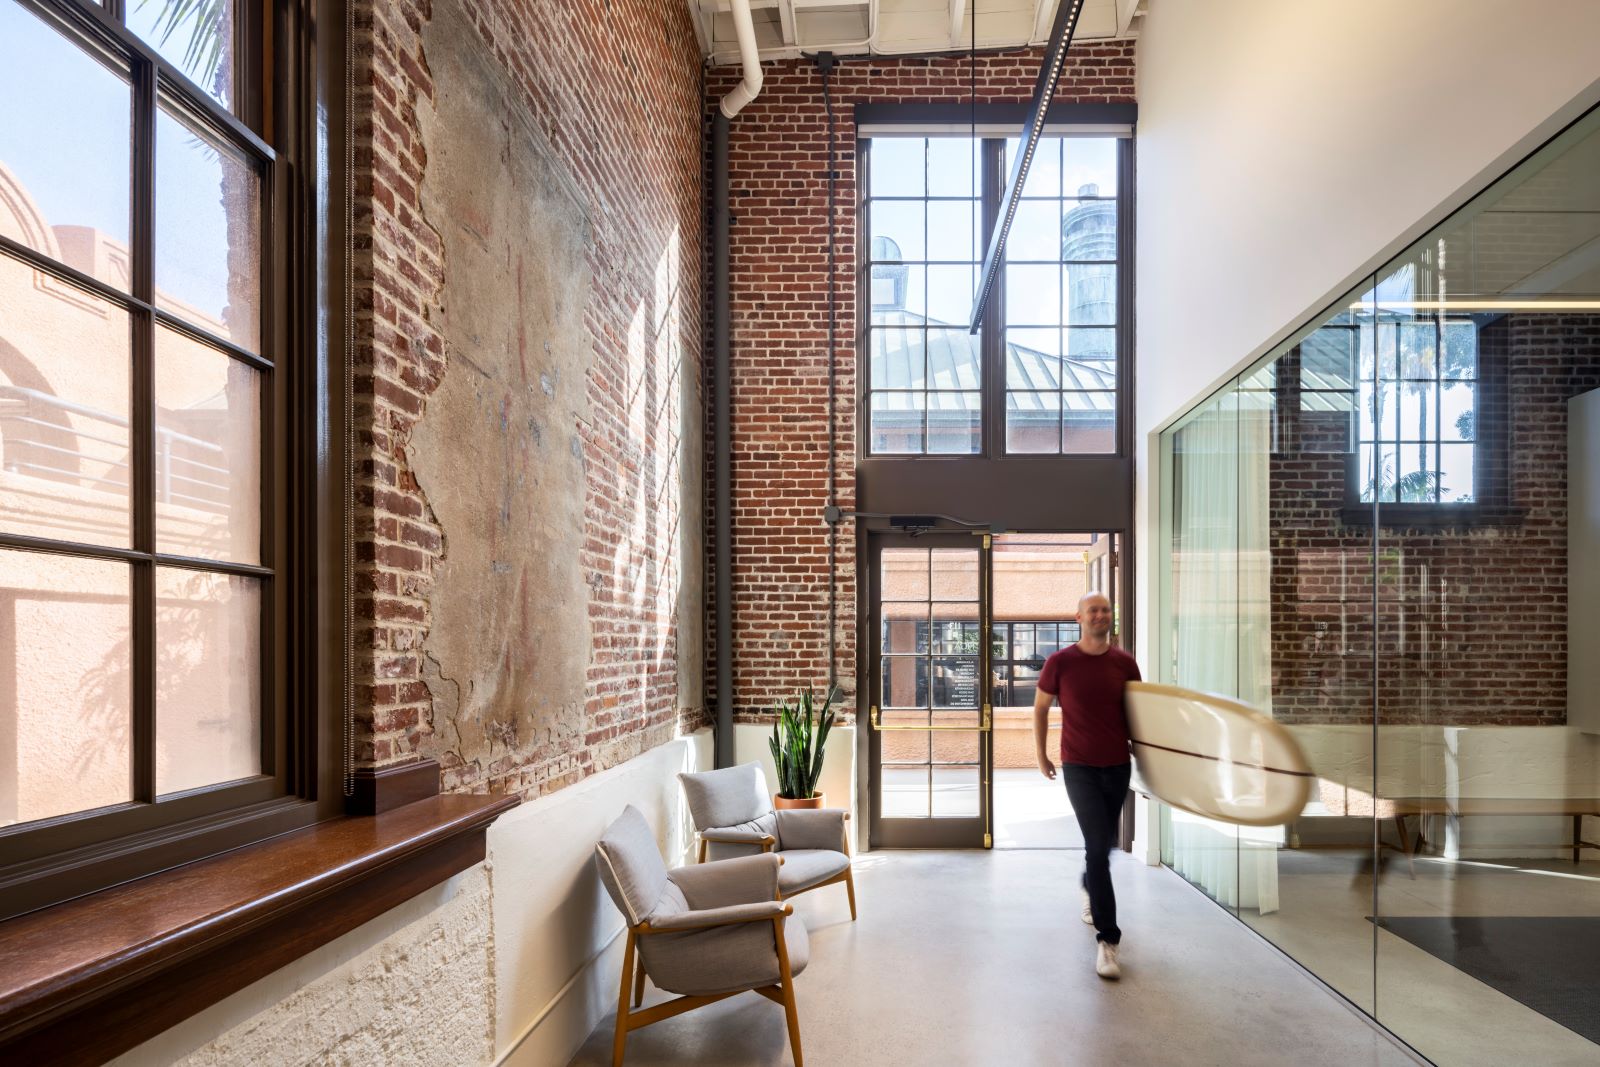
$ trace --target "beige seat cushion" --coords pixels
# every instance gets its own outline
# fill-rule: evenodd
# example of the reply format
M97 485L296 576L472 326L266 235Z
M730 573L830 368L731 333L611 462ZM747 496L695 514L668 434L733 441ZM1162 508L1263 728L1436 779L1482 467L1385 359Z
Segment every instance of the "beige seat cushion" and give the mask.
M781 893L788 895L821 883L841 873L849 866L850 858L842 852L831 850L807 849L782 851L783 866L779 870L779 884Z

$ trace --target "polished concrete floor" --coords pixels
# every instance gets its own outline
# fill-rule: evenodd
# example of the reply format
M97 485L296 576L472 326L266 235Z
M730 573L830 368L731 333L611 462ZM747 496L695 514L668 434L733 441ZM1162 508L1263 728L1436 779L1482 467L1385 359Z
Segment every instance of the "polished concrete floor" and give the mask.
M1422 856L1412 865L1394 857L1382 866L1374 899L1373 866L1361 852L1278 851L1279 907L1266 915L1244 908L1240 917L1428 1057L1450 1067L1491 1067L1519 1063L1566 1067L1600 1063L1600 1048L1588 1040L1367 920L1375 912L1387 916L1600 916L1600 862L1533 861L1465 862Z
M1083 839L1061 781L1045 779L1036 769L997 768L995 772L994 843L996 848L1083 848Z
M1117 853L1113 863L1124 932L1122 981L1104 982L1093 972L1094 936L1078 917L1077 883L1082 854L1068 849L986 852L873 852L855 860L860 919L852 924L842 887L830 887L796 898L796 910L811 931L811 964L797 981L804 1056L813 1067L840 1065L1164 1065L1242 1067L1290 1064L1354 1067L1413 1064L1417 1060L1173 873ZM634 1065L764 1065L790 1063L782 1009L751 992L633 1033L625 1062ZM614 1018L606 1018L572 1063L608 1064ZM667 999L651 986L646 1003Z

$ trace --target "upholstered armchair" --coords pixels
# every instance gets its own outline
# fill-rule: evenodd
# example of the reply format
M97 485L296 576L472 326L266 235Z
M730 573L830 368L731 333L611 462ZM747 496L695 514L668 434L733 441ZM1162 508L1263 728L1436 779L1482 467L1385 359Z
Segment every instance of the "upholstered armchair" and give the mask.
M853 921L857 915L847 828L848 813L842 809L773 809L760 765L754 762L729 768L678 775L699 837L699 861L774 852L783 857L779 888L784 899L823 886L844 882Z
M668 870L659 854L653 833L640 811L629 805L598 843L596 860L602 882L628 925L613 1051L613 1067L622 1065L628 1032L749 990L784 1006L794 1064L803 1067L793 979L805 969L809 956L808 936L801 920L792 917L792 907L778 899L782 858L768 853ZM661 989L679 994L677 998L641 1011L629 1011L629 989L632 984L634 1006L641 1002L645 974Z

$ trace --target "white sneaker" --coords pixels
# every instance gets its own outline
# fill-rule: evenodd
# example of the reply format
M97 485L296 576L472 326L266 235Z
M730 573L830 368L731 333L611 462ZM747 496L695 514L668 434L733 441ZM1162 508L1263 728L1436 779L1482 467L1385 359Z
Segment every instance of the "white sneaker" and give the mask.
M1093 918L1090 897L1087 890L1081 890L1081 916L1084 923L1092 926L1094 921Z
M1113 980L1120 978L1121 972L1118 960L1118 947L1103 941L1098 943L1097 958L1095 968L1097 973L1101 978Z

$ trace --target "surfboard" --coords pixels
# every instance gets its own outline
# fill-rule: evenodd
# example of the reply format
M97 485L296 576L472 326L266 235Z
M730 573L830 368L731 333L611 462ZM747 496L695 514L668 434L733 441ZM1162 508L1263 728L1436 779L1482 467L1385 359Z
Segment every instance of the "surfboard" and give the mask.
M1228 823L1255 826L1280 825L1298 817L1308 801L1317 778L1299 743L1284 726L1244 703L1223 696L1154 683L1129 682L1125 702L1133 750L1141 780L1150 793L1173 807Z

